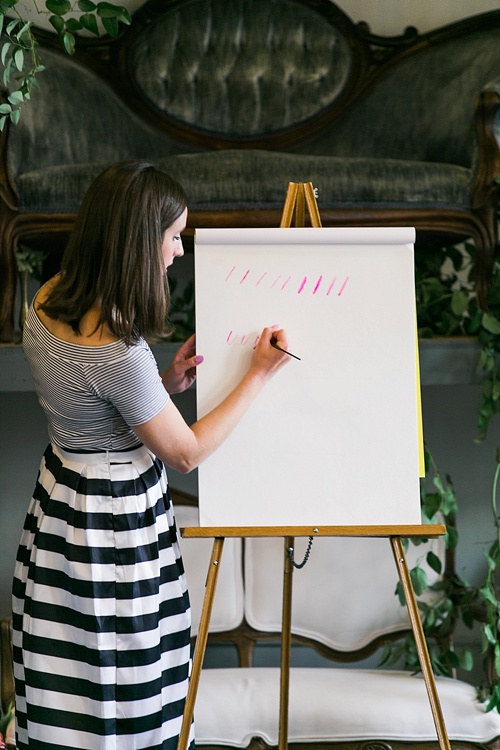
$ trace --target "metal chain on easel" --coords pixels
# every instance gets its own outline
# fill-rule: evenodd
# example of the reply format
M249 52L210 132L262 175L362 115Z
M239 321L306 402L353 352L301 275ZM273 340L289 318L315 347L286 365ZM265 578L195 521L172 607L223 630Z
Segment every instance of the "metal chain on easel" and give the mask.
M294 550L293 546L288 548L288 553L290 560L292 564L296 569L300 569L304 567L307 562L309 558L313 542L313 538L312 535L309 539L307 549L306 549L302 563L297 563L295 560L293 554Z

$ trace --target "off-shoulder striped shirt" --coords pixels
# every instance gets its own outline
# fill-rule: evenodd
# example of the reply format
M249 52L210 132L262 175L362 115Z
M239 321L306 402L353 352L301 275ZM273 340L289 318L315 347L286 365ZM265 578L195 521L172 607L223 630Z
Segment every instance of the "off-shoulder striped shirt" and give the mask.
M79 345L62 340L50 333L31 305L23 328L23 347L33 378L39 401L48 419L50 440L61 447L76 450L123 450L139 444L132 428L148 421L163 409L169 398L161 380L155 357L144 339L129 347L122 340L99 346Z

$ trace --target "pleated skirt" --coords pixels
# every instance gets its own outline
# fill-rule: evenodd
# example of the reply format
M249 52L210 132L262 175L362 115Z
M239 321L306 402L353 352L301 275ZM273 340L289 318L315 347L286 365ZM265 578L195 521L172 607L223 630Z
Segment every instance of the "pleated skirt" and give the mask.
M69 452L50 444L44 455L19 546L13 588L13 636L18 750L176 750L190 672L190 604L164 466L143 446L129 451L85 454Z

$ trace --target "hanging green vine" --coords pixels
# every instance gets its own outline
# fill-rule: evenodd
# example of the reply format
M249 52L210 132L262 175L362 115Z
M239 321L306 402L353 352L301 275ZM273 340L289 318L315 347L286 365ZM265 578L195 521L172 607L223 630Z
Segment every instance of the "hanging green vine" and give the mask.
M492 512L496 534L494 541L485 553L488 565L486 577L483 586L478 590L484 610L484 619L482 623L482 633L483 637L482 652L488 659L487 664L489 668L486 682L479 687L479 695L484 700L488 700L487 710L495 709L500 712L500 633L499 629L500 621L500 593L498 588L497 573L500 568L500 528L497 501L497 490L500 473L500 451L497 450L497 461L493 480L491 498Z
M33 22L26 20L23 14L27 0L0 0L0 36L2 40L0 55L0 61L2 72L2 83L7 92L5 100L0 103L0 131L4 129L7 118L15 125L19 120L23 104L28 101L37 84L37 76L45 69L38 55L37 43L33 30ZM76 39L75 34L84 30L99 36L101 23L105 32L114 37L118 36L120 23L131 24L131 18L127 8L108 2L99 2L95 3L91 0L77 0L76 4L67 0L46 0L38 5L36 0L31 0L32 5L37 14L47 15L50 23L55 30L63 48L70 55L74 54Z
M453 645L452 634L467 598L468 587L460 578L444 569L441 558L432 549L426 546L426 550L410 570L411 581L418 603L423 629L427 636L433 636L429 641L429 654L434 673L450 677L458 667L469 671L473 666L473 657L470 649L464 648L457 652ZM455 525L457 510L456 494L450 476L443 480L429 451L425 448L426 477L421 482L421 508L424 523L445 523L447 530L444 541L447 550L454 551L459 541ZM413 636L410 632L407 637L395 644L389 644L385 647L381 661L383 665L390 666L397 664L404 669L416 672L420 670L420 663ZM430 584L424 563L439 576L438 582ZM402 585L398 582L395 590L403 607L406 603ZM426 543L427 539L412 539L412 544L420 546ZM406 539L406 549L410 545Z
M472 670L474 659L471 650L463 647L458 653L453 644L452 633L459 619L470 629L478 625L482 635L482 653L485 669L485 680L478 687L478 698L486 703L486 710L500 710L500 592L498 582L500 567L500 522L497 496L500 473L500 448L492 481L491 504L494 538L486 552L487 572L482 586L473 586L455 574L451 575L442 570L441 561L430 550L421 558L410 572L420 611L424 632L434 640L429 640L429 650L432 666L437 674L452 675L457 668ZM444 248L433 255L424 255L416 257L416 288L419 337L448 336L475 336L479 345L477 371L481 378L481 393L477 424L479 441L485 440L491 421L500 409L500 262L496 260L491 284L487 296L487 310L479 309L474 292L474 278L475 248L468 243L461 247ZM455 493L450 477L443 480L430 454L426 450L426 477L421 486L421 503L424 522L443 522L447 527L446 547L455 550L458 540L455 524L457 505ZM420 665L413 639L410 635L400 645L387 647L382 660L387 665L398 663L408 670L419 671ZM429 585L424 563L441 576L438 583ZM396 590L402 604L405 598L399 583Z

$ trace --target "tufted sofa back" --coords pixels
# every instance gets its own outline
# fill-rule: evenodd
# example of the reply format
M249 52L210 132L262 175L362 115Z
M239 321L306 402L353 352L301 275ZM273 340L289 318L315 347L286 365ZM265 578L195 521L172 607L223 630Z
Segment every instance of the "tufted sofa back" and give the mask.
M481 24L478 16L477 30L471 34L471 23L461 23L420 37L413 31L387 45L352 23L330 0L224 0L192 0L180 3L164 4L162 13L150 13L150 23L138 24L129 51L131 77L138 96L180 130L197 134L204 144L221 142L238 146L255 144L273 148L273 137L280 136L286 147L301 152L347 157L389 158L471 165L473 136L470 116L480 80L483 86L498 75L500 40L500 12L496 24Z
M137 86L150 103L171 118L194 128L233 138L248 138L270 134L305 123L337 100L356 71L348 35L341 30L349 25L347 19L328 2L330 12L325 16L317 12L316 4L291 3L280 0L194 0L188 3L173 5L138 35L131 49L132 68Z
M46 69L39 77L40 89L26 107L8 147L12 176L52 166L110 162L124 158L147 158L223 148L261 148L294 151L302 154L434 162L470 167L474 157L471 115L479 84L485 84L498 75L500 40L500 12L478 17L420 37L415 32L385 45L353 22L329 0L184 0L180 2L151 0L136 13L133 24L119 39L110 42L105 56L84 41L76 61L44 47L41 56Z

